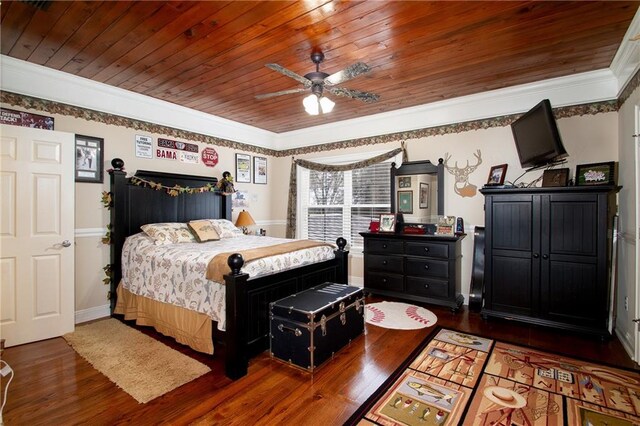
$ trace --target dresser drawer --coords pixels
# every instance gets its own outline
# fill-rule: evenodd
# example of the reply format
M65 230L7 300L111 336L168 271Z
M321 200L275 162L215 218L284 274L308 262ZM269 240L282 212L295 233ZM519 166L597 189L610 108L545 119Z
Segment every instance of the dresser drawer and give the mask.
M448 259L449 255L448 251L449 247L447 244L429 243L423 243L407 242L405 248L405 254L415 256L423 256L437 258Z
M404 258L400 256L372 255L367 255L365 259L365 268L367 271L371 271L392 272L398 274L404 274Z
M412 277L407 277L407 286L406 291L410 294L421 296L430 297L445 298L449 297L449 285L448 281L444 281Z
M388 240L368 239L365 241L364 248L366 253L380 253L399 254L403 253L403 241Z
M404 278L402 275L398 275L374 272L366 272L365 275L364 286L366 288L395 291L404 291L404 283L403 285Z
M430 259L412 258L407 257L406 274L411 276L426 277L449 278L449 261L443 261Z

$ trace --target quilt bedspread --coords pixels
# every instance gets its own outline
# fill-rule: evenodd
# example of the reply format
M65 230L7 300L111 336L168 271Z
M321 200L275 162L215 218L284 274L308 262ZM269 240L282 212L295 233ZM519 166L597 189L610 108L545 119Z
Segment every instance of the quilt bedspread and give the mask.
M243 236L204 243L185 243L161 245L155 245L153 240L143 233L138 233L127 238L122 251L122 285L132 293L209 315L217 323L220 330L225 330L225 284L212 281L206 279L206 271L210 260L218 253L239 251L282 243L290 240L278 238L258 236ZM251 279L334 258L334 248L329 246L320 246L255 260L244 265L241 272L248 273Z

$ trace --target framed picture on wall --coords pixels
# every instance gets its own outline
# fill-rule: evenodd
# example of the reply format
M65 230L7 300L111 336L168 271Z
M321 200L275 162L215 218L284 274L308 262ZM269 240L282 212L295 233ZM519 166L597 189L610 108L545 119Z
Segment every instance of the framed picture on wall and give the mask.
M402 213L411 214L413 213L413 191L409 190L410 191L398 191L397 193L398 201L397 199L398 207L398 213Z
M407 177L400 176L402 177L398 177L398 187L401 188L410 188L411 186L411 176L405 176Z
M253 179L255 184L267 184L267 160L265 157L261 157L253 156Z
M75 182L103 183L103 151L104 139L90 136L76 135L75 140L76 157L75 178Z
M425 209L429 208L430 188L429 184L427 183L422 182L420 183L419 194L419 208L421 209Z
M251 183L251 156L247 154L243 154L235 153L236 167L236 182L243 183Z

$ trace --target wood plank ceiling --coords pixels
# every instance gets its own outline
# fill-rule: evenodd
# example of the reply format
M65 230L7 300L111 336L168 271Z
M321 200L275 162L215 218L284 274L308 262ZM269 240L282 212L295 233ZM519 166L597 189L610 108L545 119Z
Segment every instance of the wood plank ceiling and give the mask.
M252 2L130 1L79 1L27 2L3 0L0 7L2 54L278 133L404 108L515 85L609 67L640 2L501 2L329 1L325 0ZM303 87L301 83L264 66L274 62L300 75L316 70L309 53L320 49L326 56L319 70L332 74L358 61L367 63L372 69L339 86L378 94L381 100L369 104L346 97L327 95L337 103L332 113L312 117L303 111L302 100L310 91L257 100L256 95Z

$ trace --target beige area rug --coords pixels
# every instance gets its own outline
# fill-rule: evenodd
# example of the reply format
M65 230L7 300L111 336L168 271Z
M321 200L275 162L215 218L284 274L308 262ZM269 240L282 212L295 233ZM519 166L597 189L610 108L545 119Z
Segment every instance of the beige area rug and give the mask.
M146 403L210 371L209 367L124 324L116 319L111 318L76 327L74 332L62 336L74 350L119 387L140 403Z

